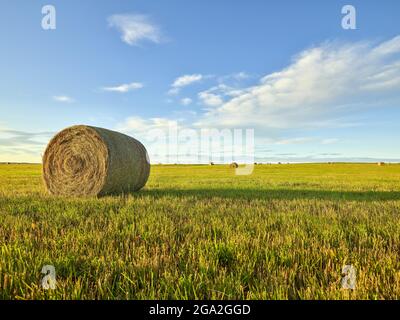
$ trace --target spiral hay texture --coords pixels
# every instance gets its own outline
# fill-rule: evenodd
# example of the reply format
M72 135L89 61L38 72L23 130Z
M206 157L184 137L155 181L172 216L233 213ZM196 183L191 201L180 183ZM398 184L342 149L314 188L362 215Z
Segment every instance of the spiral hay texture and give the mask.
M58 133L49 143L43 157L43 177L47 190L53 195L76 196L100 196L110 194L116 194L127 193L141 189L147 182L150 171L150 164L146 149L140 142L126 135L105 129L88 126L80 125L68 128Z

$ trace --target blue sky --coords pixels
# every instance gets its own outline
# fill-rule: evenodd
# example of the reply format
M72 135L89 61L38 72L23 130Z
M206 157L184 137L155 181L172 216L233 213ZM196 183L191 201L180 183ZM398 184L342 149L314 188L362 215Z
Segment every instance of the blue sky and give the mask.
M242 0L228 1L160 1L28 1L2 1L0 13L0 161L39 161L48 140L56 132L73 124L87 124L122 131L139 139L147 146L153 161L162 161L162 146L147 141L148 131L166 128L168 124L176 123L182 128L218 128L254 128L256 157L260 161L334 161L400 160L400 107L400 1L246 1ZM356 8L357 30L344 30L341 25L342 7L350 3ZM42 7L48 3L56 7L56 30L42 30Z

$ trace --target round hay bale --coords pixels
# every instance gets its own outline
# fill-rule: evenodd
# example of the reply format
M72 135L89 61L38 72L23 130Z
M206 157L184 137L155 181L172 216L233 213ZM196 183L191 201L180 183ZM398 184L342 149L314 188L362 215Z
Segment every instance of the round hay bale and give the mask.
M230 168L238 168L239 167L237 163L235 162L234 162L230 164Z
M100 196L108 194L116 194L127 193L141 189L147 182L150 171L150 163L146 149L140 142L133 138L123 134L105 129L82 125L78 125L63 130L57 134L49 143L43 157L43 178L46 188L50 194L72 196Z
M379 161L378 166L384 166L386 164L384 162L380 162Z
M210 166L214 166L215 165L214 162L210 162L209 164Z

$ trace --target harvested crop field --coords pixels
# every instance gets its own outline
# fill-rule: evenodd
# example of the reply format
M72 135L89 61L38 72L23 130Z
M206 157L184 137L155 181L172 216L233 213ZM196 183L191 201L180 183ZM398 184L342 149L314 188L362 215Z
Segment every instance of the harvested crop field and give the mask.
M142 191L124 197L82 198L48 196L41 181L41 165L0 165L0 299L274 299L400 299L400 165L379 166L375 164L324 164L256 165L253 175L236 177L230 165L176 166L163 165L152 166L149 181ZM43 290L41 286L43 265L54 265L56 272L57 285L55 290ZM353 265L356 272L356 289L347 291L341 287L343 265Z

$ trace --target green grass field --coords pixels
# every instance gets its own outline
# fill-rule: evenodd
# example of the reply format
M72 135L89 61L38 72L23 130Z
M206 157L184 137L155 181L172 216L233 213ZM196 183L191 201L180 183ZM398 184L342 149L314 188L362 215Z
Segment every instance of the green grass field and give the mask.
M141 192L124 197L86 198L63 198L46 195L41 180L41 167L37 165L0 165L0 298L5 299L400 299L400 165L379 166L371 164L305 164L301 165L258 165L251 176L234 176L234 170L224 166L153 166L149 182ZM41 289L41 268L47 264L56 266L57 286L55 290ZM357 282L355 291L341 289L342 266L352 264L356 270Z

